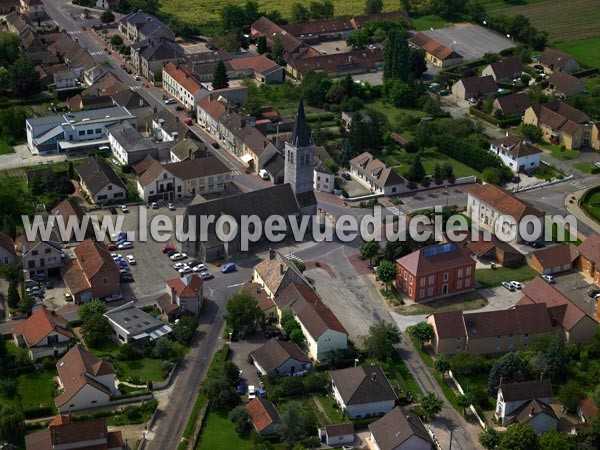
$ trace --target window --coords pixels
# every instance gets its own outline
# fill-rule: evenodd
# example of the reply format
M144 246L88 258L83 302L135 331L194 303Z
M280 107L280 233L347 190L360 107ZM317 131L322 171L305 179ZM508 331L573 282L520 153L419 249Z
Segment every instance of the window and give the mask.
M432 274L429 278L429 283L430 285L434 284L434 278L435 278Z
M470 266L466 268L466 275L469 276L471 275L471 268Z
M409 287L409 296L412 296L412 287Z
M465 286L466 288L470 287L471 281L470 277L469 279L468 277L465 281Z
M37 250L33 250L31 253L31 255L35 256L38 255L38 251Z
M443 281L447 281L448 279L448 272L444 272L443 277Z
M428 289L428 297L431 297L433 294L433 288L431 287L429 288Z
M424 298L425 294L425 290L424 289L420 289L419 294L419 298Z
M90 135L94 134L94 130L93 129L89 129L87 130L86 131L87 135Z
M405 281L406 281L408 277L408 273L406 272L404 272L403 277Z
M461 341L463 339L461 337L457 337L456 339L457 341Z
M457 289L462 289L462 280L458 280L457 283Z
M112 190L113 186L112 185L108 185L107 188L107 190L110 190L108 191Z
M425 277L422 277L420 280L420 286L423 287L425 286Z
M79 130L78 133L79 136L83 136L85 135L85 131L83 130Z
M458 278L462 278L463 274L463 269L461 268L459 269L457 274Z
M414 280L412 274L409 279L409 283L412 285Z
M44 250L45 254L49 254L51 251L51 249L47 248Z
M100 129L95 129L95 133L98 134L99 134L103 131Z

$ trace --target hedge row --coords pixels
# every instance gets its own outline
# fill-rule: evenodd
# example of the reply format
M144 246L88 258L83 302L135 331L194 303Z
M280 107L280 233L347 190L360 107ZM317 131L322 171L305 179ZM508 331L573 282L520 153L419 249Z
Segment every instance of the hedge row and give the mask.
M498 119L493 116L486 113L478 109L474 106L470 106L469 110L471 114L480 118L484 120L501 128L506 128L513 125L517 125L522 121L520 116L509 117L504 119Z

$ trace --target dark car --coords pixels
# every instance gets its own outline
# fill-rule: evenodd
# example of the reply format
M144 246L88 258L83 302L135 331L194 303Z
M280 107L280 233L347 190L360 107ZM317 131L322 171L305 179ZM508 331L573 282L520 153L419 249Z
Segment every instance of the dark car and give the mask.
M54 286L54 285L53 281L49 280L48 279L45 283L45 287L48 289L52 289Z
M175 108L176 111L183 111L184 109L184 107L180 105L177 105Z
M588 291L587 295L591 298L594 298L600 295L600 290L594 289L589 291Z
M120 276L120 281L123 282L133 282L134 280L133 275L129 273L122 273Z
M237 385L236 389L239 395L243 395L245 392L245 383L243 379L240 379Z
M520 183L521 181L520 177L519 176L515 176L513 178L512 176L511 182L517 184L515 183Z
M345 172L341 175L343 179L347 180L351 180L352 177L351 177L350 173L346 172Z
M534 69L540 72L543 72L544 71L544 67L538 64L537 64L533 66Z
M170 257L171 256L177 253L178 253L178 251L174 249L170 250L169 249L166 253L166 255Z
M118 248L116 244L109 244L107 247L108 250L111 251L117 250L117 248Z
M114 207L110 207L109 209L110 213L114 215L117 214L118 214L117 209Z
M196 260L192 260L187 263L189 266L193 268L194 267L202 263L201 262L201 261Z
M213 142L212 144L211 142L211 146L216 149L219 149L220 147L218 143L217 142Z

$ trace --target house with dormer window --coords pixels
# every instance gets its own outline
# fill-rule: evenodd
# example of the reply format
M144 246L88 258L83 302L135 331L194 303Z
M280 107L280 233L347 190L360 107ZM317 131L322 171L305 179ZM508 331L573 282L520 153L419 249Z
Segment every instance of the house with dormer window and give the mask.
M539 168L541 158L542 150L532 144L532 142L515 135L507 135L505 137L497 139L491 142L489 150L500 158L504 165L510 168L513 172L518 173L529 171Z
M350 160L350 172L353 178L376 194L392 195L402 193L408 191L406 180L394 170L368 152L365 152L360 155Z

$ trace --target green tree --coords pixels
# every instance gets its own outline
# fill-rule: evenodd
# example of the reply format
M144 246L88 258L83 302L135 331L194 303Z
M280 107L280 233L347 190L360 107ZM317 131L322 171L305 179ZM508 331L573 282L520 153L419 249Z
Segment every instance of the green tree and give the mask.
M600 385L596 387L592 395L592 399L594 403L597 407L600 407Z
M296 344L301 344L305 339L301 329L297 328L293 330L292 331L289 335L291 341Z
M366 0L365 3L365 14L377 14L382 12L383 6L383 0Z
M8 67L18 59L21 52L19 35L8 31L2 31L0 34L0 65L3 66Z
M304 6L304 4L298 2L294 2L291 7L291 21L297 23L302 23L310 21L310 12L308 8Z
M408 332L410 336L419 342L422 346L426 343L430 341L434 336L434 330L432 325L428 322L422 321L409 328Z
M377 255L380 250L379 243L374 240L370 241L366 241L360 244L359 249L360 254L362 258L369 260L369 265L372 266L372 259Z
M542 434L539 438L539 445L540 449L545 450L570 450L571 446L567 435L561 433L555 429L552 429Z
M500 184L501 180L500 177L500 173L498 169L494 167L488 167L483 171L482 176L483 180L487 183L494 184Z
M463 395L458 395L456 399L457 403L458 406L462 408L463 412L462 410L463 415L465 414L466 408L470 406L473 402L473 399L471 395L467 392Z
M207 397L211 409L218 411L226 411L231 409L239 403L239 397L233 386L222 376L209 376L202 384L202 390Z
M429 393L424 395L421 399L420 404L420 408L422 413L425 420L430 420L438 415L441 411L443 407L443 400L438 397L433 393Z
M580 402L586 397L586 393L579 383L575 380L571 380L561 387L558 395L558 399L564 408L569 412L573 413L577 411L577 408Z
M257 49L258 53L262 55L263 54L267 52L268 46L267 48L267 43L266 36L260 36L258 40L257 47Z
M526 138L534 142L541 142L542 136L543 138L543 133L541 129L532 124L527 124L523 123L518 127L518 131Z
M419 49L413 49L411 48L409 52L409 66L410 72L415 79L421 79L423 75L427 70L427 66L424 52Z
M450 362L451 369L455 375L467 377L474 374L483 373L488 371L487 365L485 360L481 355L474 353L464 351L457 353L451 357Z
M15 280L11 280L9 284L7 296L7 301L10 308L16 308L20 301L21 300L20 295L18 289L18 282Z
M561 334L546 334L539 337L532 343L531 349L534 354L529 363L533 370L537 372L542 372L550 378L554 380L564 380L568 372L568 358L566 352L566 346Z
M30 315L33 307L35 306L36 302L35 298L31 296L26 296L18 303L17 307L19 311L25 314Z
M93 348L104 342L108 339L112 332L107 318L103 315L98 313L92 313L84 320L81 327L82 335L87 345Z
M107 311L106 304L101 300L97 298L94 298L89 301L81 305L78 309L78 315L80 319L84 322L91 316L97 314L102 315Z
M502 436L499 446L499 450L537 450L540 448L538 435L531 425L527 423L521 422L522 423L517 423L508 427L506 432Z
M491 427L487 427L486 429L479 434L478 439L479 443L487 450L491 450L495 449L498 445L500 441L500 435L495 429Z
M244 405L240 405L232 409L228 415L229 420L233 423L237 433L240 434L244 432L247 428L248 424L248 413Z
M447 373L450 369L451 368L449 359L444 355L440 355L435 359L434 363L434 367L436 371L443 375Z
M311 70L303 77L301 85L301 92L304 99L309 105L317 107L322 107L325 101L326 95L332 83L331 79L323 72L315 72Z
M196 330L198 326L198 320L194 317L186 315L180 318L178 323L173 326L173 335L175 339L179 342L183 344L189 344L192 340Z
M110 23L114 21L115 19L115 17L112 11L108 10L106 10L101 14L100 19L102 23Z
M215 66L213 73L213 79L212 83L213 89L221 89L229 87L229 81L228 77L227 70L223 61L219 60Z
M577 440L580 443L584 446L583 448L595 449L600 448L600 417L596 416L591 418L587 423L587 426L578 429Z
M283 412L281 415L280 421L277 428L282 441L287 444L290 448L305 436L304 431L304 426L302 418L298 411L298 409L295 404L290 404Z
M311 1L309 4L310 18L313 20L319 20L332 18L334 15L334 6L332 0L322 0L321 2L317 1Z
M14 404L2 401L0 404L0 440L4 441L15 442L22 438L25 424L24 421L24 417L22 411Z
M408 81L409 75L409 51L407 39L407 33L405 29L399 26L394 26L388 32L388 38L384 50L383 81L396 80Z
M514 352L510 352L495 361L490 371L488 383L488 392L493 394L500 383L500 379L502 376L503 383L511 383L525 381L529 378L529 372L526 364L520 356Z
M382 260L378 266L376 271L377 277L380 281L384 283L386 287L386 290L389 290L389 286L395 279L397 275L397 268L395 263L391 261L386 260Z
M12 86L15 96L20 97L29 97L39 93L41 89L39 73L35 69L32 60L27 55L23 54L9 67L9 72L12 82Z
M383 321L382 322L372 325L369 329L368 335L362 337L363 346L368 356L373 359L380 361L385 361L387 358L392 356L395 352L394 345L401 341L401 337L400 332L394 324Z
M166 360L170 359L173 352L173 343L168 337L164 336L158 339L157 339L152 352L153 356L158 359Z
M230 385L235 385L238 383L240 376L239 371L239 367L232 361L228 360L223 363L221 370L221 374Z
M236 336L246 337L250 336L256 332L263 319L263 315L255 299L252 294L246 291L242 291L231 298L227 305L227 314L224 316L228 326Z
M273 37L271 48L271 57L276 63L280 65L284 65L285 61L284 56L285 50L282 39L279 34L278 34Z
M438 163L436 163L434 167L434 172L433 176L434 178L434 182L437 184L441 184L443 181L442 166Z
M421 182L425 177L426 173L422 163L419 155L416 155L410 167L406 177L409 181L416 182Z
M433 14L436 14L446 19L452 19L459 16L464 10L468 0L430 0L430 9Z
M114 47L118 47L122 45L123 45L123 40L121 36L117 34L114 34L110 39L110 44Z

